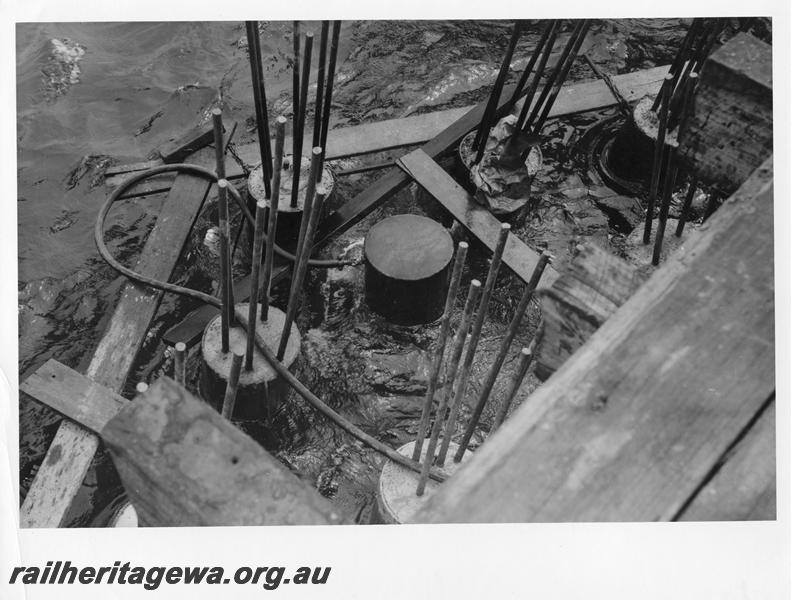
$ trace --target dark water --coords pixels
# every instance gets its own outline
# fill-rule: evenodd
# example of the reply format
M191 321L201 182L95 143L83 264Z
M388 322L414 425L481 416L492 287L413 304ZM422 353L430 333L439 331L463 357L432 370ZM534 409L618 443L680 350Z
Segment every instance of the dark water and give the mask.
M243 23L20 24L17 29L19 301L20 380L52 356L77 370L85 369L124 283L98 256L91 234L97 212L108 191L101 176L107 165L144 160L156 147L205 119L212 108L221 106L226 119L240 122L236 143L252 141L253 105ZM343 25L332 114L335 125L373 121L474 103L486 97L511 29L505 22L398 22L348 22ZM425 385L425 352L436 331L430 327L403 332L378 323L361 302L360 269L312 274L308 308L301 317L309 366L303 376L329 403L385 442L395 445L409 440ZM369 508L380 459L324 423L319 423L307 409L299 412L296 439L280 453L281 458L338 503L352 519ZM669 62L688 24L678 19L597 21L587 43L587 52L606 73L621 73ZM290 114L290 23L262 23L262 46L270 114ZM25 494L59 421L53 413L23 398L20 407L21 495ZM132 258L152 224L151 210L164 200L150 196L118 206L109 235L119 256ZM194 305L166 296L130 383L161 373L169 361L159 336L167 325L177 322ZM569 177L568 145L604 114L578 117L552 131L551 171L541 182L548 188ZM86 482L78 503L83 523L116 497L117 482L104 461ZM503 323L519 296L517 287L499 287L482 344L482 365L495 349ZM424 207L419 192L410 189L378 215ZM540 23L532 23L513 64L517 74L541 30ZM344 179L338 186L340 203L379 174ZM364 223L337 240L330 253L360 244ZM570 74L575 81L595 78L591 70L580 60ZM542 248L539 227L525 237L532 246ZM483 268L483 258L474 259L467 280ZM533 335L535 315L525 325L525 339ZM317 23L305 23L304 27L318 32ZM98 487L112 489L109 493L95 493Z

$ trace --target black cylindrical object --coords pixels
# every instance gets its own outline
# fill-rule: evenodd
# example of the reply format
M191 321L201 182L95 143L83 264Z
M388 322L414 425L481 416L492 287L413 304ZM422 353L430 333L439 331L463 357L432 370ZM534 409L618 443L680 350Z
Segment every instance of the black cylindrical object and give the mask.
M621 179L638 184L648 185L651 178L658 127L656 114L650 109L652 98L646 96L635 107L630 118L626 121L619 132L613 139L606 149L606 155L601 158L607 163L603 166L613 175ZM675 132L666 136L665 141L665 148L675 146Z
M453 242L451 236L443 226L428 218L416 215L397 215L383 220L370 229L366 237L364 248L366 264L365 288L367 301L370 308L392 323L400 325L416 325L434 321L442 316L449 280L451 259L453 255Z

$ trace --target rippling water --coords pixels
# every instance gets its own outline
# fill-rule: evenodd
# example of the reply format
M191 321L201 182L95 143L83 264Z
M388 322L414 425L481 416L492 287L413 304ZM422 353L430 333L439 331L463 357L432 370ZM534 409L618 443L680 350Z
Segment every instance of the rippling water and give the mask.
M98 208L108 193L100 176L109 163L141 161L159 145L205 119L210 108L221 106L227 119L241 122L235 142L251 141L253 105L243 23L96 23L20 24L17 29L19 301L20 380L52 356L78 370L84 370L122 288L123 280L101 261L93 243L92 230ZM476 102L486 97L511 29L505 22L398 22L348 22L343 25L332 117L338 125L385 119ZM668 63L687 25L679 19L597 21L593 27L586 50L604 71L616 73ZM290 113L290 23L262 23L262 42L268 98L272 112ZM24 496L58 423L57 416L31 402L21 401L21 492ZM162 203L162 198L146 198L119 206L116 221L124 226L112 229L115 246L122 255L134 254L152 223L149 209ZM94 513L113 498L94 494L96 486L117 485L109 469L100 469L87 480L79 502L93 505ZM190 304L166 296L155 326L157 333L191 309ZM163 348L156 340L144 348L138 368L150 373L163 363ZM317 282L339 302L354 303L332 280ZM321 355L323 328L308 335L308 353ZM535 44L542 26L534 22L518 48L525 50ZM581 60L572 71L572 79L593 79L593 75ZM514 69L524 66L524 53L517 52ZM347 184L347 191L369 180L370 176ZM364 421L367 408L364 401L357 410ZM305 28L318 32L317 23L304 23ZM373 424L387 433L386 424ZM347 502L354 510L356 498Z

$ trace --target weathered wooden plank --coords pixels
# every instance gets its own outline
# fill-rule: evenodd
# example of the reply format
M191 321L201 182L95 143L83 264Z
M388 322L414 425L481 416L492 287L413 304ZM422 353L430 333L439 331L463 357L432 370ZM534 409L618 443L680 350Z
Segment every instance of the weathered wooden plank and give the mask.
M327 160L343 158L423 144L441 134L445 129L476 107L466 106L423 114L333 129L328 137L326 153ZM559 94L549 116L554 117L606 107L618 102L603 81L593 81L566 85ZM667 66L654 68L613 77L613 81L627 100L637 100L646 94L655 92L667 71ZM257 144L248 144L237 148L237 154L247 164L258 164L260 160ZM306 136L304 148L309 148L313 141ZM286 147L290 147L290 139L286 138ZM511 97L503 93L503 99Z
M423 144L433 139L476 107L468 106L412 116L332 129L327 142L327 161ZM569 84L562 88L549 116L555 117L609 107L617 102L609 88L601 81ZM628 101L635 101L647 94L656 93L667 70L667 65L616 76L612 78L618 89ZM256 165L261 162L257 142L235 146L235 153L245 165ZM226 178L231 180L243 177L245 172L240 165L229 157L226 166ZM113 167L115 173L124 173L124 165ZM306 136L303 148L309 148L313 141ZM475 127L482 116L477 113L476 120L469 130ZM291 137L286 137L285 147L291 147ZM387 181L382 181L382 189L386 189ZM504 92L503 99L510 98Z
M98 438L67 421L61 424L24 501L20 513L21 527L54 527L66 525L63 520L74 496L81 484L98 446ZM161 299L161 292L129 282L125 286L120 300L85 375L113 391L121 390ZM209 181L184 175L178 177L162 209L141 253L135 270L156 279L166 280L170 277L192 226L209 189ZM195 163L211 164L213 153L205 149L196 156Z
M414 116L380 121L333 129L327 140L326 160L345 158L425 143L440 133L451 124L475 107L467 106ZM246 164L256 164L261 163L257 143L238 146L237 155ZM312 133L304 138L304 148L309 148L312 143ZM291 148L291 137L287 136L284 147Z
M544 326L541 331L541 337L535 356L535 375L544 381L561 366L638 288L648 275L594 244L589 243L577 247L577 254L551 286L538 292L541 301Z
M774 392L774 337L773 194L771 161L767 161L709 221L700 235L690 241L685 255L672 257L626 302L556 374L540 387L516 413L428 503L416 519L420 522L487 522L644 521L673 519Z
M721 468L700 491L680 516L678 520L687 521L766 520L776 520L776 481L775 440L776 413L774 400L729 454Z
M160 156L162 161L166 164L183 162L184 159L209 145L213 143L214 137L212 121L198 126L177 138L169 141L160 146L157 151Z
M472 196L422 150L417 149L398 160L398 165L444 207L454 218L491 251L494 251L502 224L489 210L475 202ZM515 235L510 235L503 254L503 263L525 282L528 282L538 262L539 254L531 249ZM550 285L557 276L557 272L549 265L544 272L541 283L542 287Z
M162 193L168 192L171 188L177 174L175 173L166 173L149 178L136 184L118 199L128 199ZM124 183L132 174L125 175L118 175L105 180L105 184L108 188L113 189Z
M105 177L109 179L115 176L128 174L134 172L146 170L164 164L161 159L116 165L108 167L105 171Z
M307 484L302 482L256 443L230 424L213 410L169 379L156 382L145 395L131 402L79 373L51 359L21 384L20 390L108 442L125 486L142 522L149 525L323 524L339 522L340 518L332 506ZM210 441L198 450L193 447L195 429L206 431L207 424L211 427ZM152 427L151 418L165 414L168 418L167 427ZM199 472L187 467L189 460L201 462Z
M103 428L102 437L110 452L128 495L143 526L322 525L340 523L342 518L332 505L255 442L211 408L168 378L162 378L125 407Z
M54 359L50 359L24 381L20 385L20 391L95 433L100 432L106 424L127 402L123 397L64 365Z
M696 177L728 194L737 188L763 160L772 153L773 135L772 47L749 34L739 33L711 55L704 64L695 96L694 107L686 125L680 133L680 153Z

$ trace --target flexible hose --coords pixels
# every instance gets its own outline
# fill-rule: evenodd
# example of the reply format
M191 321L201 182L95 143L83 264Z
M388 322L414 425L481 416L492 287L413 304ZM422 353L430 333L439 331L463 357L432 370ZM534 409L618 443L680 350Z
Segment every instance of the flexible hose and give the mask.
M112 206L130 187L147 178L161 173L173 171L192 174L215 181L217 177L213 171L197 165L183 163L158 166L134 175L120 184L107 199L99 211L95 227L95 241L101 256L110 266L133 281L164 291L194 298L219 309L222 307L220 299L206 293L167 282L163 282L136 272L117 261L111 254L104 241L104 228L107 215ZM295 391L318 411L342 429L366 445L395 462L418 473L422 470L420 463L402 455L392 448L366 433L339 414L314 394L288 370L262 340L255 334L256 346L274 369ZM239 193L233 186L228 186L229 190L248 220L252 218ZM310 261L310 266L332 267L349 265L352 261ZM235 317L249 334L247 315L237 308ZM442 481L446 478L446 474L438 469L432 469L430 475L433 480ZM275 246L276 252L281 256L293 261L294 256Z
M106 260L109 255L103 241L104 224L108 213L114 203L129 189L140 182L153 176L169 172L187 173L208 179L214 182L218 180L215 172L207 168L192 164L184 163L157 166L132 175L117 187L105 202L100 211L96 226L95 235L97 246ZM356 260L328 260L308 259L308 266L320 268L339 268L356 264ZM228 186L228 190L245 218L250 225L254 227L255 219L246 205L241 196L234 186ZM275 254L293 263L296 259L295 255L274 244ZM266 232L263 239L266 240Z
M257 347L267 361L282 378L287 381L292 388L319 412L334 422L341 428L370 447L393 461L419 473L421 469L420 463L402 455L392 448L366 433L340 415L314 394L289 371L287 367L278 360L275 354L264 342L257 333L254 338ZM249 336L248 316L242 309L236 308L234 312L236 318L245 329ZM431 474L432 478L438 481L442 481L446 478L443 472L435 469Z

